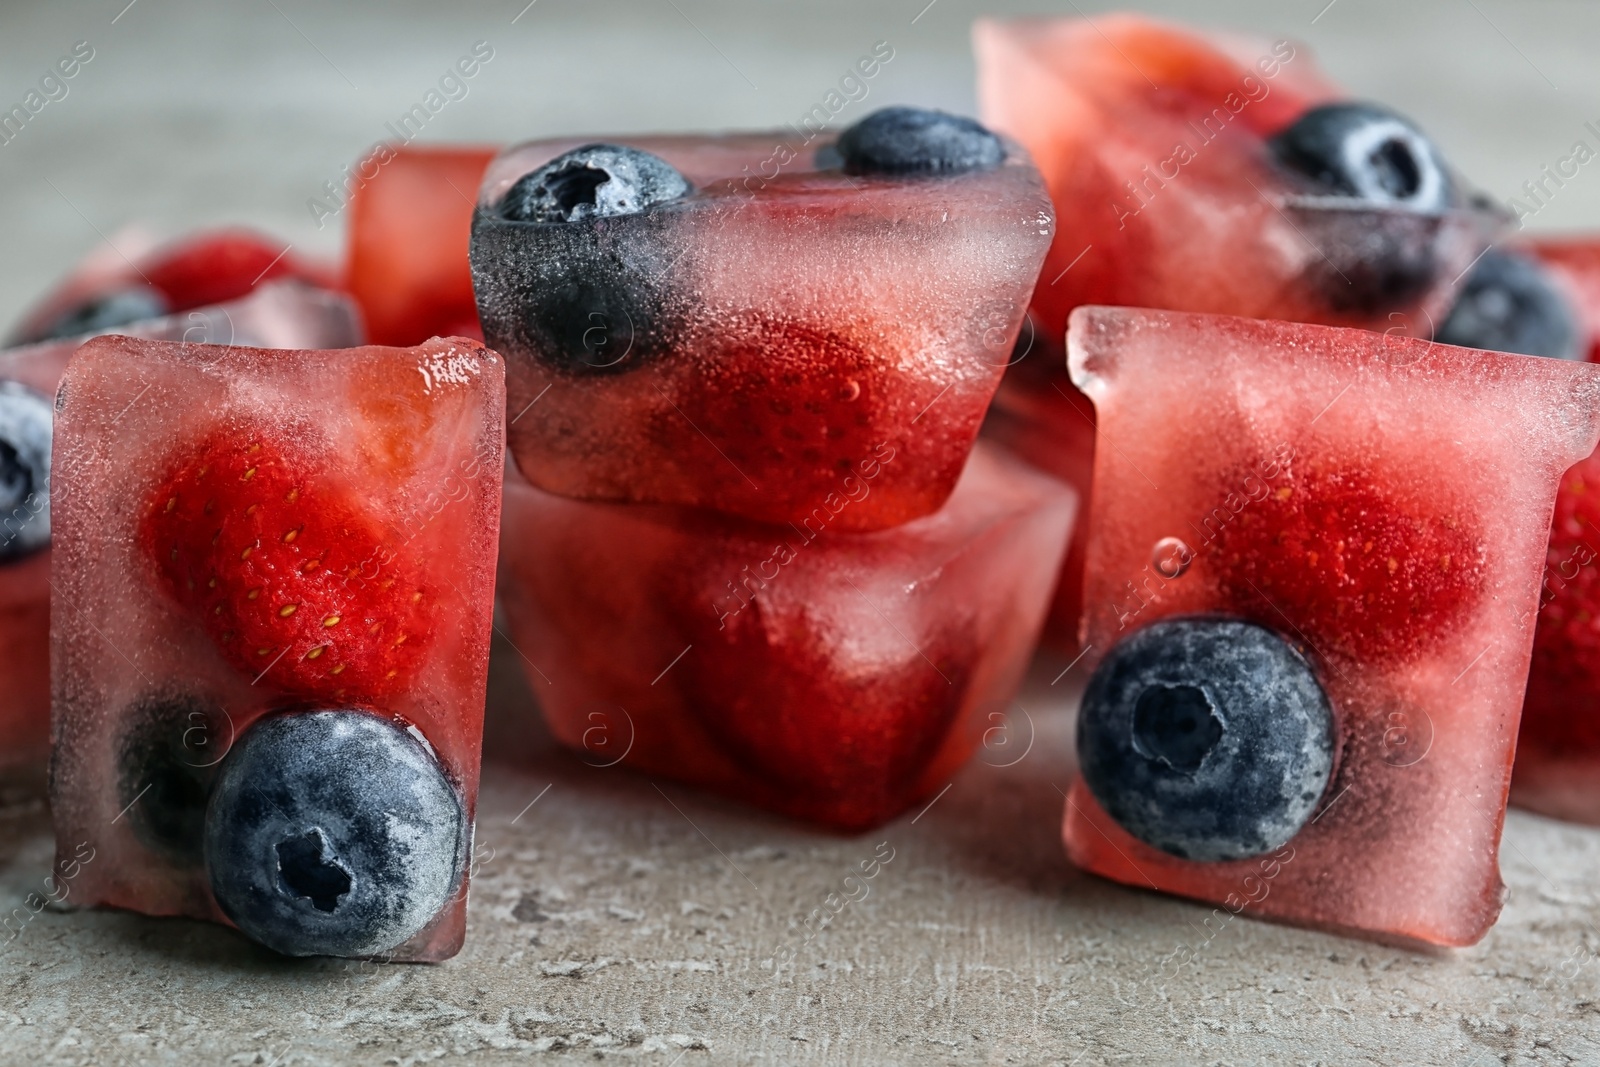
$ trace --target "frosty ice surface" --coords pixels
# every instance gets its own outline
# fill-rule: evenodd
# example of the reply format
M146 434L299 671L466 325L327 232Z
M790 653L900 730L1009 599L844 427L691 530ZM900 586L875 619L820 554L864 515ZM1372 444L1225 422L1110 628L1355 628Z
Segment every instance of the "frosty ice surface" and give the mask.
M892 137L821 138L805 149L790 150L787 133L628 138L609 146L549 140L509 149L485 175L473 234L473 271L485 337L508 358L512 451L525 477L548 491L583 499L700 505L768 522L801 522L884 442L897 453L868 500L840 517L840 527L869 531L937 510L953 487L1009 354L1051 232L1051 211L1037 173L1022 150L968 121L940 115L960 136L985 139L992 152L973 151L956 165L920 173L885 172L898 146Z
M468 254L476 193L496 150L488 147L458 146L402 146L382 149L389 155L371 159L376 169L369 179L362 163L361 183L350 201L345 286L360 305L373 344L415 345L433 336L480 336Z
M556 736L597 763L618 763L710 788L793 816L847 829L877 825L943 786L980 740L989 712L1004 711L1031 653L1074 507L1072 491L989 446L979 445L946 506L932 515L890 530L857 535L764 525L690 509L579 502L537 490L515 475L508 477L500 593L512 639L537 665L528 667L529 682ZM853 508L879 490L869 481L857 484Z
M1104 876L1293 922L1376 937L1456 945L1476 942L1497 917L1502 896L1496 858L1558 476L1592 450L1600 424L1600 366L1476 351L1371 332L1170 312L1086 307L1073 312L1068 340L1073 378L1096 403L1100 434L1088 555L1085 640L1096 669L1079 723L1086 775L1071 790L1063 834L1074 862ZM1263 761L1282 761L1282 775L1261 779ZM1148 826L1150 807L1171 816Z
M92 340L75 355L61 383L55 455L52 641L53 809L62 856L87 845L97 857L74 881L72 902L226 921L283 953L443 959L463 940L467 852L477 781L501 482L504 412L503 363L474 341L438 339L416 348L285 351L107 338Z

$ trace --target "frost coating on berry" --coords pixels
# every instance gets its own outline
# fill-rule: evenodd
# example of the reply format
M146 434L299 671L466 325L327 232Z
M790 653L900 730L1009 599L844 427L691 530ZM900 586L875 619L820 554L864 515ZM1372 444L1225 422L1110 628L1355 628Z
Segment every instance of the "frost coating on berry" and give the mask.
M906 107L889 107L874 112L843 132L835 146L847 172L854 174L955 174L997 167L1004 159L1004 149L998 137L973 119L929 109Z
M1233 860L1270 852L1290 840L1309 819L1328 782L1333 765L1334 725L1332 708L1306 660L1281 639L1259 625L1224 618L1200 617L1162 620L1122 640L1097 669L1085 693L1078 723L1078 747L1084 781L1097 801L1130 835L1180 858L1201 861Z
M1576 316L1546 270L1533 258L1491 247L1484 253L1467 278L1453 308L1439 328L1435 341L1463 347L1575 360L1584 359Z
M0 381L0 564L24 557L50 544L51 525L48 493L54 411L51 400L22 384Z
M249 936L284 955L370 956L389 952L421 931L449 901L459 882L470 833L461 799L431 752L402 727L376 714L354 710L325 710L268 717L245 732L224 762L205 817L205 854L213 891L221 910Z
M523 222L556 223L636 214L658 204L688 195L691 186L681 173L659 157L635 148L609 144L589 144L563 154L517 180L500 200L498 211L504 219Z
M1269 141L1269 148L1281 164L1308 177L1334 195L1353 197L1378 205L1405 207L1420 211L1439 212L1452 205L1452 185L1434 145L1413 123L1390 110L1370 104L1342 103L1314 107Z

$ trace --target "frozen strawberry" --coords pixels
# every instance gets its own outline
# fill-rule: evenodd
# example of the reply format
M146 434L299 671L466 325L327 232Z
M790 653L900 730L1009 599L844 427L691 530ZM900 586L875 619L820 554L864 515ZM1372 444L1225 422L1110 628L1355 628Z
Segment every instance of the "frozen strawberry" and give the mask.
M888 530L859 534L765 525L696 509L580 502L536 490L515 474L507 482L500 596L511 637L537 664L527 670L555 736L596 764L624 763L823 825L853 830L881 823L941 788L978 744L991 712L1008 702L1031 653L1074 504L1071 491L988 445L973 453L955 492L935 514Z
M1562 471L1592 450L1600 429L1600 366L1487 352L1375 332L1174 312L1088 307L1074 312L1068 337L1073 378L1095 402L1100 434L1086 576L1085 664L1092 668L1077 731L1083 775L1070 790L1063 831L1070 857L1095 874L1281 920L1381 939L1456 945L1475 943L1496 919L1503 896L1496 860L1554 499Z
M272 686L308 699L377 701L407 685L429 642L440 600L420 579L420 562L362 506L358 492L298 457L287 455L270 429L233 425L204 443L151 494L140 533L170 592L197 615L230 662Z
M72 902L222 921L278 953L439 960L460 949L479 764L503 464L504 380L500 357L471 340L435 340L414 348L279 350L110 336L90 340L75 353L59 387L52 460L52 812L66 855L87 842L97 858L74 879Z
M29 313L13 334L10 343L19 345L105 332L135 323L244 298L258 287L288 280L319 288L333 288L331 273L294 255L290 244L242 229L224 229L200 233L170 244L157 246L131 258L119 249L97 251Z
M916 109L890 108L872 114L837 137L816 136L796 145L792 134L635 138L623 143L541 142L510 148L488 167L471 238L473 273L485 337L510 360L511 448L522 473L539 488L580 499L698 506L773 523L800 523L852 490L879 449L899 457L876 478L871 504L844 510L832 528L871 531L929 514L950 495L1014 342L1053 224L1042 186L1025 152L969 119Z
M992 427L1008 445L1088 495L1093 443L1086 450L1078 409L1087 405L1067 379L1062 339L1069 312L1080 304L1127 305L1359 327L1424 338L1446 317L1456 283L1501 223L1475 207L1436 146L1413 122L1381 106L1353 101L1321 72L1302 44L1196 32L1133 14L1093 19L980 20L973 30L984 121L1021 141L1034 156L1059 212L1057 231L1031 304L1038 334L1002 382L995 406L1008 414ZM1075 635L1081 611L1081 577L1069 564L1052 610L1051 633Z
M1486 552L1470 516L1430 514L1430 501L1420 496L1409 509L1370 472L1357 468L1324 470L1310 457L1260 499L1216 527L1215 540L1204 541L1229 611L1277 620L1317 648L1365 661L1404 656L1426 648L1465 616L1472 600L1483 592L1482 567ZM1228 480L1243 483L1251 472L1241 468Z
M359 164L359 184L350 200L345 285L359 303L373 343L411 345L435 336L480 336L468 252L476 194L496 149L471 146L385 146Z
M709 616L691 615L688 635L702 653L685 659L679 691L710 737L732 763L805 801L785 806L803 817L851 828L872 826L895 813L926 791L921 781L951 737L973 692L974 650L981 647L971 611L953 603L951 616L925 628L919 656L905 657L863 673L819 628L819 620L809 613L774 611L757 597L747 609L713 627Z

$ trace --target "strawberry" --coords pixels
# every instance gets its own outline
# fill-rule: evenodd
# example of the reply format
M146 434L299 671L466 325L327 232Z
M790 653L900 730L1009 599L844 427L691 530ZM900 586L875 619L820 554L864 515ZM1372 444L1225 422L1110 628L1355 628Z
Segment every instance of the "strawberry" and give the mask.
M739 513L778 524L815 515L836 529L868 530L901 523L937 509L949 494L981 421L981 408L943 398L960 416L944 411L937 420L917 425L917 415L943 396L943 391L908 377L887 345L876 346L844 332L766 316L750 316L719 323L716 331L695 343L707 370L698 371L657 434L656 443L699 461L701 480L716 480L708 501L720 509L736 499ZM864 492L884 460L901 452L894 493ZM851 492L861 497L843 505Z
M758 595L721 629L708 624L692 627L693 648L684 658L677 684L716 746L770 790L762 802L844 828L866 828L896 815L916 798L919 783L947 740L967 698L980 652L971 618L951 618L917 639L918 651L899 662L882 663L859 655L821 620L802 614L768 612Z
M1565 472L1557 496L1540 613L1536 629L1530 676L1518 748L1537 748L1547 752L1595 751L1600 748L1600 453L1596 453Z
M393 548L383 526L350 489L316 465L303 462L259 427L238 432L217 432L176 464L146 503L139 537L163 584L179 604L193 612L229 662L252 679L307 699L376 702L408 683L429 641L433 598L419 580L415 561Z
M1446 632L1481 589L1484 545L1459 518L1414 511L1379 487L1379 480L1360 470L1319 470L1314 468L1250 501L1200 551L1213 569L1223 593L1239 610L1281 630L1286 624L1321 653L1339 653L1359 659L1409 657Z

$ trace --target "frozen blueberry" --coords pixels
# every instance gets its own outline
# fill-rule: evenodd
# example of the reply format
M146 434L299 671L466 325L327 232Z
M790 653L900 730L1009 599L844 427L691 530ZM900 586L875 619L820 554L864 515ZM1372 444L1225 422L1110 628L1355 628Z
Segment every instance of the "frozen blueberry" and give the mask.
M50 544L49 475L51 460L53 409L50 399L17 382L0 382L0 564L24 558Z
M471 246L471 264L480 317L487 342L512 359L527 355L575 375L622 374L671 349L668 340L679 328L672 298L675 264L681 262L681 232L654 212L597 220L592 225L528 226L504 220L494 213L480 210L475 218Z
M1566 359L1583 359L1578 326L1573 310L1543 267L1528 256L1491 248L1484 253L1466 279L1457 301L1434 337L1438 342L1465 347Z
M1452 183L1431 141L1408 120L1382 107L1358 102L1315 106L1268 142L1271 152L1282 165L1311 179L1327 193L1356 198L1381 206L1396 205L1424 211L1441 211L1452 203Z
M119 746L117 783L120 807L136 835L145 845L181 865L197 865L201 860L206 806L218 764L231 743L231 724L218 706L191 694L157 693L142 698L118 719L128 724Z
M114 291L88 300L67 310L42 329L22 339L24 344L104 332L133 323L163 316L170 311L168 301L160 292L146 285Z
M409 731L376 714L357 710L319 710L281 714L259 721L242 734L224 761L206 813L204 847L213 892L221 909L248 936L285 955L371 956L388 952L421 931L451 897L459 881L469 833L461 799L430 750Z
M565 153L518 179L502 197L497 208L503 218L520 222L557 223L635 214L657 204L681 198L690 192L690 185L681 173L659 157L632 147L608 144L590 144Z
M1131 835L1171 855L1198 861L1230 860L1269 852L1291 839L1311 815L1328 782L1333 763L1334 729L1332 708L1306 660L1281 639L1259 625L1224 618L1196 617L1162 620L1122 640L1093 674L1084 697L1078 725L1078 750L1084 781L1099 804Z
M835 147L847 173L901 175L928 174L954 174L997 167L1004 159L1004 149L998 137L972 119L929 109L891 106L874 112L841 133Z

